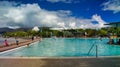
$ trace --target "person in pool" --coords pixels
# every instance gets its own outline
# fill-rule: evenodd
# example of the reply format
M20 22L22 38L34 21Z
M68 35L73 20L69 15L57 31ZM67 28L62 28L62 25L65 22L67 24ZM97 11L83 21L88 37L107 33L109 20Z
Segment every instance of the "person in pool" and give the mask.
M108 43L110 44L114 44L114 39L113 38L109 38L109 42Z
M118 44L120 45L120 38L117 43Z

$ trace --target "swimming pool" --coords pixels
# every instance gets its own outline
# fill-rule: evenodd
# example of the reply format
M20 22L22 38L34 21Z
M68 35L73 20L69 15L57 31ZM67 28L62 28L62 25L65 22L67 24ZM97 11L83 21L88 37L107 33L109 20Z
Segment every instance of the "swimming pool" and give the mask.
M21 56L26 57L82 57L89 56L87 57L92 56L96 56L96 49L95 45L99 46L98 47L98 51L97 49L98 55L99 56L120 56L120 46L116 45L110 45L106 43L110 40L106 38L102 39L102 41L98 38L44 38L41 42L37 42L30 44L30 46L29 47L25 46L21 48L5 52L0 54L0 56L9 57L17 57ZM89 53L89 51L92 46L93 46L93 47ZM94 47L93 45L94 43Z

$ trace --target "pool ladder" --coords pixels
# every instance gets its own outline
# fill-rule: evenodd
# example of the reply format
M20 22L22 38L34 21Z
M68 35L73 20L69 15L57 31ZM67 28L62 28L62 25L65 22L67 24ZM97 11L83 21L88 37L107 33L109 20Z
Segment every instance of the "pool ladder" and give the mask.
M88 52L88 56L89 54L95 45L96 49L96 59L98 56L98 44L97 46L95 41L89 50Z

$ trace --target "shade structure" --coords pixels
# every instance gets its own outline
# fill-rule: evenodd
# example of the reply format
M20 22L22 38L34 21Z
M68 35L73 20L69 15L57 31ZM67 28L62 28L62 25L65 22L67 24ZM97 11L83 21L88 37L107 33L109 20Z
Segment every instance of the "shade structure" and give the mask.
M120 27L120 22L110 22L112 23L105 24L103 25L108 25L112 27L115 27L117 35L118 35L118 27Z
M120 22L110 22L112 23L105 24L103 25L107 25L111 27L115 27L116 31L116 33L117 37L119 37L118 28L119 26L120 28ZM118 39L118 38L116 38L116 42L120 41ZM119 44L120 44L120 43L119 42Z
M103 25L108 25L114 27L120 27L120 22L110 22L112 23L105 24Z

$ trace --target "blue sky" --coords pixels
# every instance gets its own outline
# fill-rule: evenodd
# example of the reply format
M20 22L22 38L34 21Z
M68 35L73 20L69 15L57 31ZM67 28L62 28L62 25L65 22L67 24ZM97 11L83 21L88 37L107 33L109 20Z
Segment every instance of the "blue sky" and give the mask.
M120 0L1 0L0 3L0 12L1 18L0 16L0 21L3 25L0 26L3 27L7 26L12 28L19 27L23 27L46 26L56 28L99 28L104 27L104 24L107 23L112 22L116 22L120 21Z

